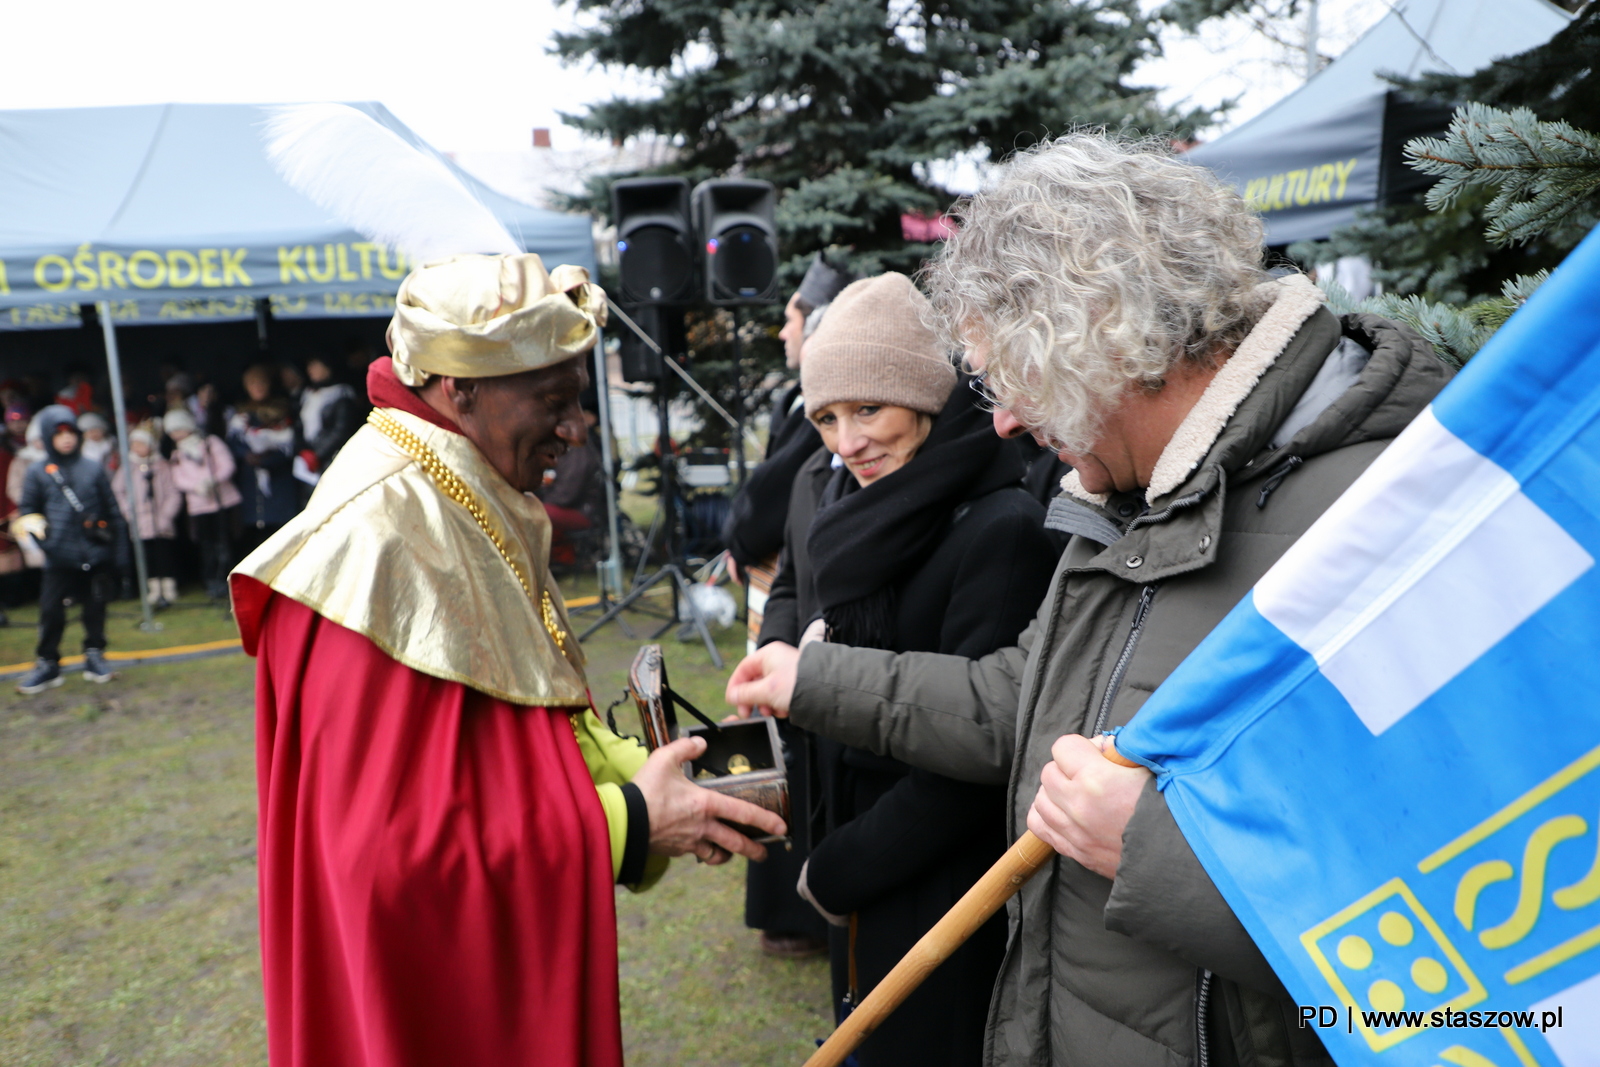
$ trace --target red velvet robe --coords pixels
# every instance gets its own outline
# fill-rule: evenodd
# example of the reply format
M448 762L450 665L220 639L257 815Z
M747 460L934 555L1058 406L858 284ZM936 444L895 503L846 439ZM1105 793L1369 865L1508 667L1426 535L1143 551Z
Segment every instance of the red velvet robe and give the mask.
M274 1067L621 1065L615 918L609 839L605 817L564 709L518 707L400 665L362 636L272 593L260 629L257 695L261 932L270 1060Z

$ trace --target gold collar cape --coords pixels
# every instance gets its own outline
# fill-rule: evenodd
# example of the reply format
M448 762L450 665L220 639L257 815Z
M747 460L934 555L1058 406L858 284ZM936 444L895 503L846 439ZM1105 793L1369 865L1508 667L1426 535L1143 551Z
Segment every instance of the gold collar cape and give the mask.
M457 682L518 705L585 706L589 703L581 651L548 568L551 526L540 502L511 488L468 439L398 409L380 408L344 447L322 477L306 508L234 570L234 606L246 650L254 654L266 595L252 596L246 578L303 604L329 620L362 634L395 660L422 673Z

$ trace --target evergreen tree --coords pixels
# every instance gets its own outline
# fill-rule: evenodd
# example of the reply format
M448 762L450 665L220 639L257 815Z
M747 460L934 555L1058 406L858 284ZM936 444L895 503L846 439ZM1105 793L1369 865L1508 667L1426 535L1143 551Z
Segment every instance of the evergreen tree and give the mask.
M1090 0L1044 4L1019 0L925 3L902 0L740 0L724 5L691 0L578 0L577 10L593 17L592 27L556 35L555 52L569 60L585 59L648 73L661 81L661 95L647 100L612 99L564 121L618 142L647 132L671 139L680 151L662 171L695 180L730 173L771 180L784 191L780 220L786 252L797 270L809 254L830 245L846 245L862 269L913 269L929 248L904 242L899 218L906 212L938 213L953 199L927 175L926 164L974 150L998 158L1019 145L1086 123L1185 134L1205 113L1175 115L1154 104L1154 91L1126 84L1135 63L1156 49L1153 21L1141 15L1138 0ZM602 180L586 199L588 207L603 209Z
M1153 90L1127 84L1134 65L1157 50L1154 21L1142 14L1140 0L969 0L961 3L906 0L738 0L722 4L701 0L576 0L582 28L557 34L553 50L568 61L587 60L649 74L660 84L660 94L646 99L611 99L563 121L618 143L647 133L672 141L676 157L653 173L681 175L691 182L729 173L773 181L780 189L778 215L785 287L796 285L812 253L827 249L863 274L891 269L913 273L934 246L903 238L902 215L942 213L955 198L930 176L929 164L959 156L999 158L1020 146L1086 123L1183 137L1212 119L1208 112L1174 113L1156 104ZM741 377L749 383L777 364L777 308L754 314L766 329L752 332ZM608 174L568 204L604 215ZM718 373L717 352L699 350L697 375ZM690 328L710 345L716 330Z
M1302 0L1285 0L1269 9L1259 0L1169 0L1156 12L1160 18L1188 32L1195 32L1204 22L1238 13L1245 13L1276 19L1292 17L1300 12Z
M1526 107L1507 112L1479 103L1472 103L1457 111L1445 139L1421 138L1407 144L1406 162L1415 169L1442 179L1427 191L1425 204L1435 210L1452 206L1464 190L1473 186L1496 189L1494 199L1484 208L1489 224L1484 237L1498 248L1547 236L1568 245L1575 244L1593 226L1600 197L1600 138L1562 121L1540 121Z

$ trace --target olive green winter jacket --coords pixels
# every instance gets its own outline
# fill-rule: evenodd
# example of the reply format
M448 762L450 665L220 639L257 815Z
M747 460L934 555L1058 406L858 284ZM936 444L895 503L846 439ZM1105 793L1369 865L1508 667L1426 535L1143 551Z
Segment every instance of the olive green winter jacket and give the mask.
M1074 532L1036 618L1015 646L976 660L812 644L802 655L790 716L801 727L958 779L1009 783L1009 834L1020 835L1053 741L1067 732L1087 735L1121 726L1276 560L1433 398L1452 373L1421 338L1404 326L1366 314L1335 318L1303 278L1275 282L1275 302L1214 379L1161 457L1148 492L1088 500L1072 475L1051 516ZM1009 951L990 1008L985 1060L991 1065L1130 1067L1330 1064L1312 1029L1302 1029L1287 994L1180 834L1152 780L1125 832L1122 863L1113 882L1061 856L1048 863L1011 903Z

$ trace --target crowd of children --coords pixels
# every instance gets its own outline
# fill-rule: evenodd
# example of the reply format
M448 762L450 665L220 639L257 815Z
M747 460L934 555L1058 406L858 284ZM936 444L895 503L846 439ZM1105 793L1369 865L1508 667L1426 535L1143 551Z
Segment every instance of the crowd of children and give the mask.
M121 596L143 596L159 610L178 600L180 579L198 579L210 600L226 603L226 575L235 563L299 511L324 468L366 417L365 393L338 379L345 367L319 355L299 365L256 364L244 371L240 401L225 406L216 387L179 372L166 376L162 393L132 407L126 428L127 468L106 399L85 372L71 372L65 387L36 406L37 382L0 381L5 424L0 453L0 626L8 623L5 609L38 598L41 613L35 667L17 686L28 694L61 684L60 645L69 606L80 605L84 627L84 676L93 682L111 678L104 656L106 603ZM147 578L144 589L134 590L133 542L142 548Z

